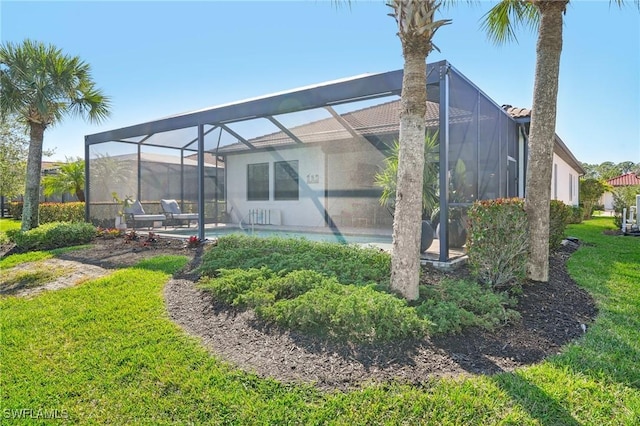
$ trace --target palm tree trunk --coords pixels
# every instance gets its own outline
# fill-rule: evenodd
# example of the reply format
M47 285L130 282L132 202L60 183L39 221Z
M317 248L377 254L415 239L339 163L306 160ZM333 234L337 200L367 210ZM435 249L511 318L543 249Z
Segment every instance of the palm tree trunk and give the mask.
M548 283L549 271L549 220L553 157L560 58L562 47L563 16L568 0L534 0L534 4L539 8L541 17L536 50L537 54L529 145L529 154L526 185L526 198L525 207L528 217L531 253L529 258L528 275L531 280Z
M403 51L405 60L401 101L400 124L400 145L396 194L396 204L393 229L391 276L391 288L408 300L418 299L418 288L420 272L420 240L424 154L426 100L426 66L424 49L413 50L409 46Z
M30 142L27 163L25 191L21 227L22 231L26 231L38 227L39 223L39 217L38 212L40 188L41 169L43 141L45 126L38 123L30 122Z

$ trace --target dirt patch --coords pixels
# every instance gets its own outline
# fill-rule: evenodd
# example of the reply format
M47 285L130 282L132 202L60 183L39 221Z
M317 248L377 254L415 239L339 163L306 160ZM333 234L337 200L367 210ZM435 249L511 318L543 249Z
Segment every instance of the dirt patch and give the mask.
M546 357L560 352L563 345L582 336L597 313L593 299L569 278L564 264L575 247L564 247L550 258L550 283L526 283L516 309L523 315L520 321L494 332L470 329L459 335L398 342L380 345L351 345L322 340L271 326L257 319L253 312L236 310L217 302L210 294L198 290L192 281L181 279L172 280L165 288L165 297L170 317L192 335L199 337L210 352L246 370L282 381L313 383L321 389L352 389L365 383L397 381L419 385L435 377L498 373L541 361ZM427 274L428 280L434 282L448 275L434 270ZM460 277L468 275L468 270L464 267L451 274Z

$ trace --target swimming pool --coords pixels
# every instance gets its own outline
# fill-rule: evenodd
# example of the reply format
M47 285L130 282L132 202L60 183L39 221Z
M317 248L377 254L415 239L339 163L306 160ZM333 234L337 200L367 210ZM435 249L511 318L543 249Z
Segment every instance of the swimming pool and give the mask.
M295 230L297 231L273 229L242 229L235 227L223 227L225 228L205 229L205 238L212 239L225 235L242 233L243 234L264 237L298 238L313 241L329 242L347 244L392 244L392 239L391 235L370 234L346 234L338 231L334 232L319 232ZM167 233L172 235L189 236L198 234L196 229L178 229Z

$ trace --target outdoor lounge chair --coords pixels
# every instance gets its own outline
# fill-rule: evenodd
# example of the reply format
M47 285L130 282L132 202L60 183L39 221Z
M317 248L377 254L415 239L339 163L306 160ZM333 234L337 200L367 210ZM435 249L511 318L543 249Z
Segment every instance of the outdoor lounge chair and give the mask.
M137 222L148 222L163 221L167 218L162 214L146 214L141 204L138 200L134 200L128 207L124 208L124 212L127 220L131 222L134 230Z
M191 221L200 219L198 213L182 213L179 205L176 200L172 199L162 199L161 204L162 208L167 220L171 222L178 221L187 221L187 226L190 227Z

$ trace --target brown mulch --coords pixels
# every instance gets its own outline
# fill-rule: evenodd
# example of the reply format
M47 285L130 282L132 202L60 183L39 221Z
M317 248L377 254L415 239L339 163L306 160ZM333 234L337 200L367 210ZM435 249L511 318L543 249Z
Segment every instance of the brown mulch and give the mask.
M358 387L365 383L396 381L420 385L435 377L452 377L477 374L493 374L538 362L561 351L564 345L581 337L598 312L593 299L570 278L565 267L566 261L577 246L569 244L550 257L550 283L525 283L516 309L523 315L521 320L493 332L470 329L459 335L372 345L353 345L331 342L276 328L262 322L250 311L235 310L215 301L210 294L198 290L194 282L197 278L194 271L204 250L187 248L183 240L160 238L150 246L139 242L124 243L122 239L106 240L98 239L92 248L65 253L60 258L110 269L130 266L145 258L163 254L184 254L192 260L186 269L168 283L164 293L169 317L191 335L198 337L212 354L248 371L285 382L306 382L326 390L344 390ZM449 274L429 269L425 275L426 283L435 282L448 275L459 277L468 275L468 269L464 266Z

